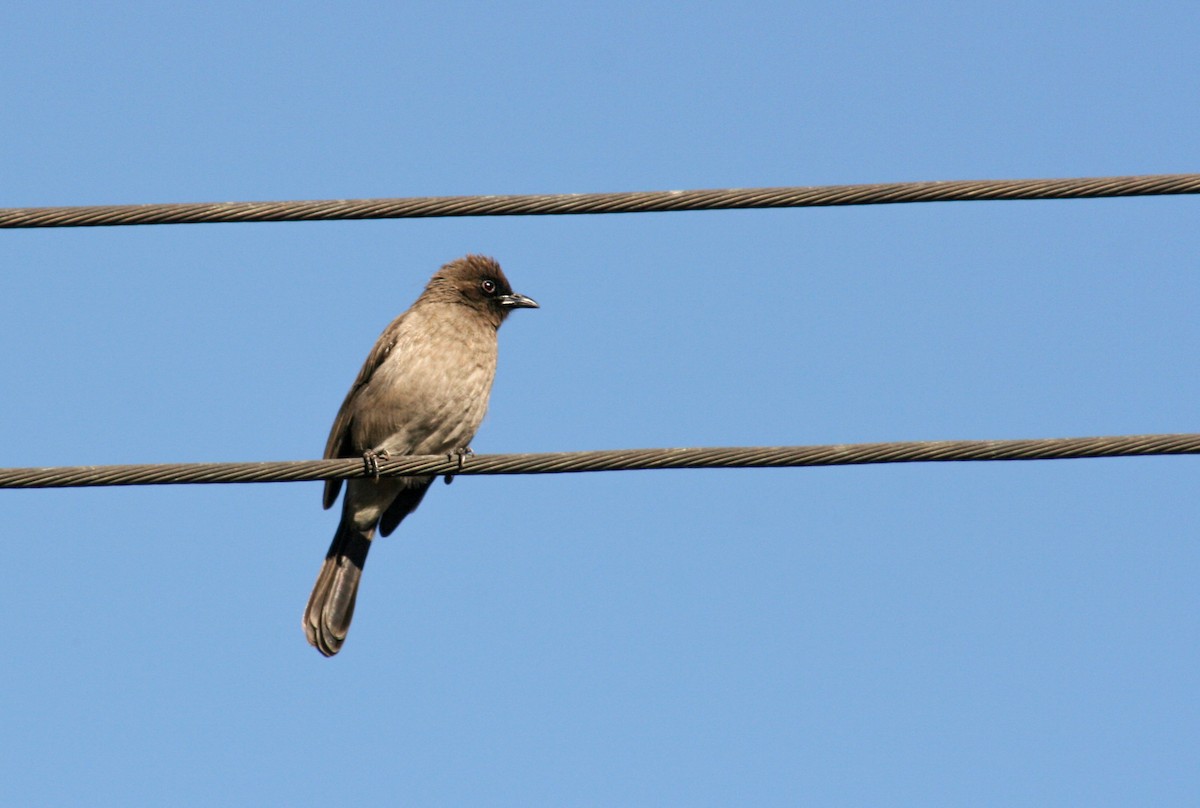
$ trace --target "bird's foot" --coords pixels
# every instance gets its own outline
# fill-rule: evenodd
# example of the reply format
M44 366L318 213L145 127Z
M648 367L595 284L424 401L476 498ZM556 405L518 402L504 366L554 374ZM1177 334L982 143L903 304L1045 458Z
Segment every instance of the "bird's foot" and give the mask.
M470 447L463 447L447 453L447 457L450 462L454 462L457 458L458 471L462 469L464 464L464 457L475 454ZM453 480L454 474L447 474L444 478L445 484L449 485Z
M380 479L379 470L379 461L390 459L390 453L385 449L380 449L376 450L368 449L363 453L363 457L365 473L376 481Z

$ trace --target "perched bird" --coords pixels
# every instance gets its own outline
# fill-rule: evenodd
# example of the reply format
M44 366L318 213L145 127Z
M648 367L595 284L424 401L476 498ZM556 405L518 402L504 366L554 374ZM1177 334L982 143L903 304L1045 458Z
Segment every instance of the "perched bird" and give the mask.
M513 292L497 261L483 256L469 255L442 266L410 308L394 320L379 336L336 416L325 449L324 458L364 457L370 465L376 457L465 453L486 412L497 360L497 329L513 309L539 307L533 299ZM341 649L352 618L363 566L376 530L385 537L418 506L434 478L418 477L348 479L341 519L306 608L303 623L307 639L321 653L330 657ZM328 509L338 498L341 480L326 481L323 506Z

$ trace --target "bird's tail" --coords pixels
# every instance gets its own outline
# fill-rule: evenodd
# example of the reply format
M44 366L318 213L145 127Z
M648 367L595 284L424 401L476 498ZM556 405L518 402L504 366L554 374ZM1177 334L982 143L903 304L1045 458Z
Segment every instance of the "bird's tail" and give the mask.
M345 639L352 619L363 566L370 547L374 529L365 534L355 528L349 519L343 518L339 525L313 589L306 609L303 624L308 642L325 656L333 656L340 650Z

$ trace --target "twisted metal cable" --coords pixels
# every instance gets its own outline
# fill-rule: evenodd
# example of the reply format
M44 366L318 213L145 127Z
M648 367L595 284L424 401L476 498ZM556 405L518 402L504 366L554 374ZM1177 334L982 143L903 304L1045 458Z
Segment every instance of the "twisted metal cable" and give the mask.
M379 476L525 474L666 469L794 467L921 462L1025 460L1200 454L1200 434L1159 434L1154 435L979 441L900 442L811 446L617 450L544 453L472 455L464 459L442 456L406 456L378 461ZM336 459L332 460L234 463L203 463L0 469L0 488L50 488L166 484L285 482L370 477L362 459Z
M235 222L262 222L475 216L556 215L831 206L946 201L1022 200L1189 194L1200 193L1200 173L1087 178L949 181L796 187L606 193L425 197L378 199L270 202L189 203L0 209L0 228L62 227Z

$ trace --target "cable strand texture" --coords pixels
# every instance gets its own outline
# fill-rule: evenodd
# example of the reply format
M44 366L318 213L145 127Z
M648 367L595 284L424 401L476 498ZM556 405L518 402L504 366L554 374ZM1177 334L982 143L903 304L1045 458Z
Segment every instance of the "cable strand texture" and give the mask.
M1200 173L1083 178L949 181L795 187L604 193L427 197L313 201L186 203L0 209L0 228L68 227L235 222L265 222L479 216L555 215L779 208L954 201L1063 199L1185 194L1200 193Z
M1160 434L1128 436L972 441L901 442L805 446L614 450L550 453L470 455L461 466L459 457L425 456L396 457L378 462L379 476L529 474L666 469L796 467L922 462L1031 460L1200 454L1200 434ZM290 482L363 477L368 474L361 458L309 461L162 464L0 469L0 488L50 488L168 484Z

